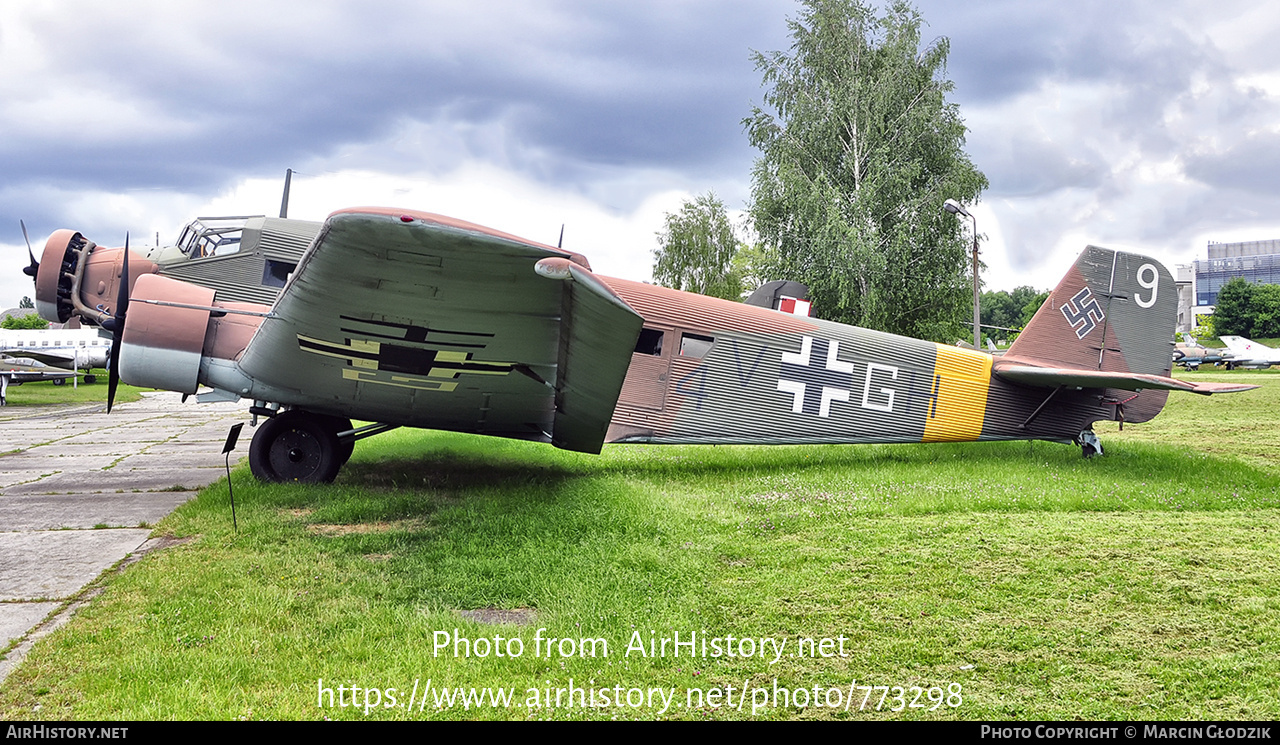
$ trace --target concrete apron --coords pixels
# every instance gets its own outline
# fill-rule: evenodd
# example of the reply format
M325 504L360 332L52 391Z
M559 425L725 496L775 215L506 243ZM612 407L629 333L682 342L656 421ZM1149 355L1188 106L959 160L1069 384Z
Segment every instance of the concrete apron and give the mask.
M0 454L0 483L0 651L16 640L22 641L0 661L0 683L18 665L36 641L62 624L92 595L83 589L124 558L150 550L160 539L148 540L152 526L202 488L226 474L222 447L231 424L248 417L239 403L182 404L178 394L150 393L138 402L118 405L109 416L104 405L0 409ZM242 441L231 462L247 449Z

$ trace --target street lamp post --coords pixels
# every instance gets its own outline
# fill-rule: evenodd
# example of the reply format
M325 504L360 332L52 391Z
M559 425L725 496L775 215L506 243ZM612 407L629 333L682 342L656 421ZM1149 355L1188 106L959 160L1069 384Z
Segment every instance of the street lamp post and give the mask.
M978 236L976 228L976 218L953 199L947 199L944 203L944 209L948 212L968 217L972 222L973 243L972 248L973 294L973 344L976 349L982 349L980 334L980 291L978 257Z

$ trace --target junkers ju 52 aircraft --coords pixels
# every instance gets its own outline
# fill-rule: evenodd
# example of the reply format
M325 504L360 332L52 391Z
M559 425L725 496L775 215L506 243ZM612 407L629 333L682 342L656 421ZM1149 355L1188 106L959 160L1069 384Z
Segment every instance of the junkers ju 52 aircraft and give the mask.
M250 447L251 470L262 481L332 481L359 439L401 425L546 442L594 454L606 443L866 443L1035 439L1079 443L1087 456L1101 451L1090 425L1097 420L1147 421L1160 411L1170 390L1207 394L1248 389L1254 386L1185 382L1169 377L1177 292L1168 270L1150 258L1089 246L1007 353L1001 357L594 274L584 256L443 216L382 208L354 208L332 213L324 223L258 217L202 220L190 225L177 246L144 255L128 248L102 248L71 229L55 232L26 272L35 277L38 311L52 322L77 317L114 334L108 408L118 379L137 385L199 394L199 400L249 400L254 417L264 416ZM351 418L377 423L353 429Z

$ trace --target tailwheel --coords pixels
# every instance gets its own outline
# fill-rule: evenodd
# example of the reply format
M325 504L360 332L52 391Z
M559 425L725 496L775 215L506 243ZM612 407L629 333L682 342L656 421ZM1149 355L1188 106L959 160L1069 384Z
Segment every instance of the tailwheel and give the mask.
M1082 449L1082 457L1089 458L1102 454L1103 450L1100 440L1092 430L1082 430L1077 437L1077 441L1080 445Z
M345 460L344 449L339 442L331 418L297 410L290 410L267 420L255 433L250 446L250 467L255 477L262 481L293 483L328 483L333 481Z

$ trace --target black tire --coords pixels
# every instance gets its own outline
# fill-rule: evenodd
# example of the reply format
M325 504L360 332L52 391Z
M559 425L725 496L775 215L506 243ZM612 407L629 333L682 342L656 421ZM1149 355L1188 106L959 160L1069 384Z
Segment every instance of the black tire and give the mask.
M321 417L333 433L336 439L337 434L341 432L350 430L353 428L350 420L345 417L325 415ZM345 443L338 439L338 452L340 459L340 464L344 466L353 453L355 441L351 440Z
M90 374L84 376L84 383L88 384L92 384L96 383L96 375Z
M249 452L251 472L261 481L287 483L328 483L333 481L342 465L341 450L333 429L324 417L297 410L292 410L273 417L260 426L252 439Z
M61 386L65 384L65 378L57 378L52 380L52 384L56 386Z

